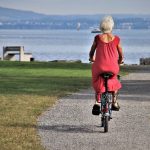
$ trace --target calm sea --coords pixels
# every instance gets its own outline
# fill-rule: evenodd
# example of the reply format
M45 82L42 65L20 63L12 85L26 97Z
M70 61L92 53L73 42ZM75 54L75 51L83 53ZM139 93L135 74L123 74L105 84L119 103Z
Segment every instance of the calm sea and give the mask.
M82 60L82 62L88 62L88 54L95 35L89 30L78 30L80 31L74 30L0 30L0 54L2 57L2 52L3 46L24 46L25 51L27 52L31 52L32 53L35 60L41 61L62 60ZM114 30L114 34L120 36L123 49L125 57L125 63L128 64L139 64L139 59L143 57L150 57L150 30Z

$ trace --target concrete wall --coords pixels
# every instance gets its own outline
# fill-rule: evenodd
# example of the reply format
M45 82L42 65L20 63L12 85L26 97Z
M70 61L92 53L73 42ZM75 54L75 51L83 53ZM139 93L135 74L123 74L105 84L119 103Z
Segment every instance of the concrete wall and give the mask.
M24 47L22 46L6 46L8 47L3 47L3 60L17 61L15 59L16 54L17 55L19 55L19 61L31 61L32 55L31 53L24 53Z
M140 65L150 65L150 58L140 58Z

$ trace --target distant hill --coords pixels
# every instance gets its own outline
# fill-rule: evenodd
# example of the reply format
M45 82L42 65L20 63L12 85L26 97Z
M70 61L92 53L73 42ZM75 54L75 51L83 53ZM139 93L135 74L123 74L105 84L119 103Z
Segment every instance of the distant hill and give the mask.
M37 13L30 11L25 11L13 9L0 7L0 21L4 21L17 20L25 20L29 19L29 20L33 19L37 20L35 19L40 19L47 16L47 15Z
M99 26L100 19L104 16L104 14L86 15L46 15L37 13L30 11L25 11L0 7L0 29L75 29L77 28L77 24L80 23L80 29L84 29L95 28ZM115 21L115 28L120 29L150 29L150 15L131 15L133 14L126 15L122 15L114 14L113 17Z

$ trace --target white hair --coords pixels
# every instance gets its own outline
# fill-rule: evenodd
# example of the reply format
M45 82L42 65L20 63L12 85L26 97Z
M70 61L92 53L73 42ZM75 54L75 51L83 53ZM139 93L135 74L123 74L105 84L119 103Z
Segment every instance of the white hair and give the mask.
M111 33L114 26L114 22L112 17L110 16L105 16L102 20L100 24L100 29L102 33Z

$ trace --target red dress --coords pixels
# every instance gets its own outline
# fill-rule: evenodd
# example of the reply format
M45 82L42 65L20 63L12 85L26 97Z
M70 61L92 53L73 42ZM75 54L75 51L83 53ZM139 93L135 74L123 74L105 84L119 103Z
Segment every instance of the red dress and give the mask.
M101 40L100 36L102 35L97 35L95 38L96 46L96 50L95 61L92 66L92 80L93 88L95 89L96 93L100 93L105 92L104 81L105 80L101 77L100 76L101 73L107 72L111 72L115 75L110 79L108 81L108 90L111 91L115 91L121 88L121 84L117 78L118 72L119 74L119 70L118 59L119 57L117 49L117 45L118 45L120 40L118 36L115 36L113 40L107 43Z

